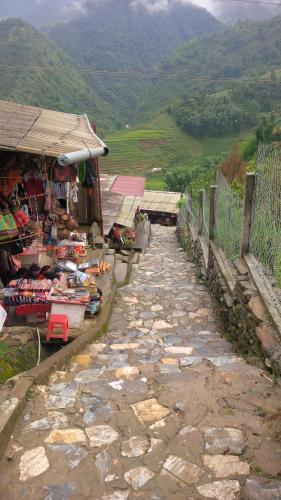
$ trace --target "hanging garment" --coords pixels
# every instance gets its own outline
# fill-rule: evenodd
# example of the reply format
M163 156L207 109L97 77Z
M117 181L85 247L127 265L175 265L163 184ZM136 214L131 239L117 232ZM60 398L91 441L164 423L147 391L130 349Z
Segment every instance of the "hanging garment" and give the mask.
M30 224L30 220L28 216L27 216L25 212L21 207L17 206L11 209L14 219L16 223L17 228L22 229L26 227Z
M77 171L75 166L73 165L68 165L64 166L56 165L53 170L53 178L54 182L74 182L77 176Z
M84 181L82 184L83 187L88 188L92 188L95 183L97 180L96 174L95 173L92 168L91 164L88 162L86 162L86 173Z
M63 182L55 182L53 186L54 186L54 191L57 199L59 200L61 199L66 200L66 194L65 183Z

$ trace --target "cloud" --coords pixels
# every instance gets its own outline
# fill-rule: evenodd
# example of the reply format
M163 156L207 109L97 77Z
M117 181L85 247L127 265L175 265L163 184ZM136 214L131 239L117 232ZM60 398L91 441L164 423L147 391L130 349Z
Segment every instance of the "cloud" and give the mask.
M142 7L151 12L163 11L167 11L171 8L176 4L193 4L202 7L207 8L209 11L213 8L215 0L132 0L132 7Z
M128 0L128 4L131 4L132 7L135 8L141 7L152 13L162 11L167 11L175 5L178 4L193 4L211 10L214 6L215 0ZM69 0L73 7L81 11L88 7L101 2L106 2L106 0Z

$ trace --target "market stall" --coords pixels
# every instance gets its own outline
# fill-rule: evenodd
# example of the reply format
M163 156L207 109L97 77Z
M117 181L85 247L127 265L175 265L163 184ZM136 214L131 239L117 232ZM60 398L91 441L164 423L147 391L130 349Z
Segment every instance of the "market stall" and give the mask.
M77 302L83 302L84 312L88 311L92 315L99 311L102 295L95 278L107 268L99 259L95 259L93 243L88 237L87 226L81 224L95 224L102 235L102 215L97 157L106 154L109 150L93 131L86 116L71 115L0 101L0 276L1 282L0 297L9 313L9 321L24 317L29 321L44 320L48 312L55 310L58 303L62 305L64 296L66 306L72 305L79 306ZM82 198L83 204L78 202Z

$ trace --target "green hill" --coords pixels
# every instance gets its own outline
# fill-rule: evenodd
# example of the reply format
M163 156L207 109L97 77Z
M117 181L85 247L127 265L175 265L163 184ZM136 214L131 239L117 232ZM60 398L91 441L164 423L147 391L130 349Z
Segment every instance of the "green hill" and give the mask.
M236 135L230 135L226 137L214 138L206 138L198 140L183 132L177 125L174 119L170 115L163 113L141 126L131 129L108 135L105 140L110 149L110 155L101 160L101 167L103 172L110 174L148 176L147 188L159 190L165 189L165 185L163 181L163 172L174 166L184 166L188 167L190 161L204 157L214 157L226 154L231 150L236 143L243 140L250 132L244 131ZM160 169L163 171L150 174L153 168Z
M281 15L263 23L240 22L236 25L227 29L223 32L193 40L189 42L159 66L158 72L184 74L196 77L205 76L216 78L247 78L258 79L266 72L281 66L281 38L280 33ZM137 119L147 120L151 116L164 110L174 100L186 94L191 95L201 89L211 93L233 87L233 84L225 82L204 82L181 80L158 80L156 86L155 82L149 87L139 106Z
M100 2L88 2L86 13L70 22L59 24L48 30L48 35L55 43L69 54L72 59L82 66L99 70L120 71L140 71L147 72L170 55L186 41L192 37L221 30L223 25L204 9L198 7L191 4L171 3L169 9L162 11L152 12L130 0L104 0ZM115 76L98 76L88 75L88 82L117 112L120 119L120 125L124 126L131 120L136 118L135 113L136 106L149 84L147 80L140 78L127 78Z
M1 69L0 74L0 91L1 99L68 112L86 113L96 121L100 130L110 129L114 120L114 114L112 108L90 88L89 84L77 73L71 72L67 73L61 72L76 66L62 50L58 48L43 35L35 29L21 20L17 19L8 19L0 22L0 65L21 66L17 69ZM56 69L53 71L44 71L28 70L29 66L51 67Z

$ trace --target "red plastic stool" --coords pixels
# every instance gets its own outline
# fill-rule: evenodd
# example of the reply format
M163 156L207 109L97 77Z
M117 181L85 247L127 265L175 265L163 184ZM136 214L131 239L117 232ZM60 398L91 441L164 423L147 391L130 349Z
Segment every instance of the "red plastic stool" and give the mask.
M47 334L46 340L47 342L51 339L63 339L64 343L68 341L68 335L69 331L68 318L66 315L60 314L51 314L49 318ZM52 331L56 328L62 329L62 333L55 333Z

